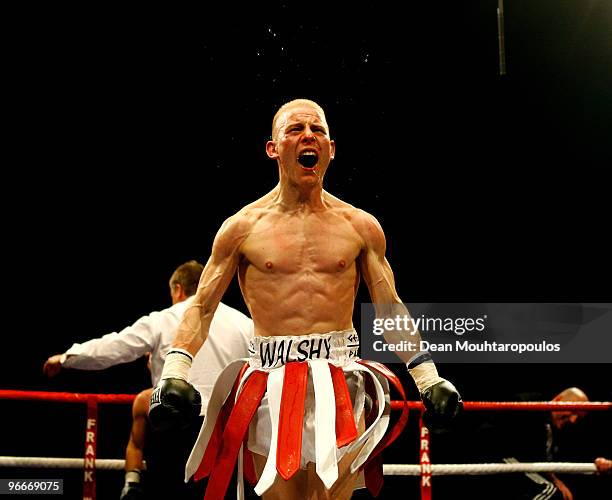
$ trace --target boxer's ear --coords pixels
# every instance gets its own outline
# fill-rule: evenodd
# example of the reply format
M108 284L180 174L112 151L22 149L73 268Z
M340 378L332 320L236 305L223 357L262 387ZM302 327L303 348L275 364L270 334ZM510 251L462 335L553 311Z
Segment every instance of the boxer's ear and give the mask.
M277 150L276 142L271 140L266 143L266 152L267 154L270 159L275 159L279 157Z

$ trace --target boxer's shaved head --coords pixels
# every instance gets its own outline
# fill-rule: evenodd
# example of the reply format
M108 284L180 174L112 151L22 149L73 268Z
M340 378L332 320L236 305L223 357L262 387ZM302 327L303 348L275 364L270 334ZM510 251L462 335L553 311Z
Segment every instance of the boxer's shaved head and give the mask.
M585 413L580 411L571 411L567 410L565 411L556 411L551 413L551 418L553 426L560 430L565 428L569 425L573 425L585 415ZM564 390L553 398L553 401L557 402L588 402L589 400L586 394L580 389L576 387L572 387Z
M272 139L273 141L277 140L279 128L282 127L283 121L282 119L292 108L302 106L308 106L317 111L325 125L328 128L324 110L319 104L311 100L299 98L301 99L295 99L284 104L280 107L273 118L272 127Z

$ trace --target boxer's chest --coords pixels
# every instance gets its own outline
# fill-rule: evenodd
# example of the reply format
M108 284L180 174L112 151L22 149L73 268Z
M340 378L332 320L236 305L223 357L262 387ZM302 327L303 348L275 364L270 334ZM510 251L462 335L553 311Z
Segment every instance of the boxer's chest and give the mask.
M244 254L250 263L263 272L282 272L286 273L309 272L336 272L348 269L354 262L360 251L360 239L351 224L340 217L311 215L307 217L279 217L259 226L248 238L243 248Z

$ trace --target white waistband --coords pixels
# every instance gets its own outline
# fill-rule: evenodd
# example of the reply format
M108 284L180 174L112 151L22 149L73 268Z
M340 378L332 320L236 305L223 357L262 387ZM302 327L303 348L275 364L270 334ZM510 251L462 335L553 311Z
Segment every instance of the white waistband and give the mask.
M263 337L255 336L251 342L249 349L250 355L250 366L257 369L270 370L280 367L290 361L303 361L315 359L325 359L337 366L343 366L358 357L359 339L355 329L336 331L320 334Z

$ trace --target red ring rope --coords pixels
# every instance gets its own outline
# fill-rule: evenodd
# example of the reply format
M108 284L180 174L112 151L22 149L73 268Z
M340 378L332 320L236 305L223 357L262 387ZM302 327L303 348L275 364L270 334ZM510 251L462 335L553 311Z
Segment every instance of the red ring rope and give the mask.
M468 411L481 410L510 411L516 410L527 411L551 411L574 410L601 411L612 410L612 402L514 402L494 402L472 401L470 402L464 402L464 410ZM421 402L411 400L408 404L410 410L423 410L423 406ZM401 410L403 407L403 401L392 401L391 406L393 410Z
M127 394L96 394L57 392L29 391L8 390L0 390L0 399L25 400L38 400L58 402L81 403L85 403L94 398L98 403L123 404L127 404L132 403L136 396Z
M97 403L124 404L132 403L136 396L125 394L85 394L58 392L6 390L0 390L0 399L23 400L38 400L55 402L88 403L88 416L86 432L86 438L84 490L84 498L95 500L95 450L97 415ZM464 403L464 409L468 411L479 410L510 411L559 411L563 410L604 411L612 410L612 402L494 402L472 401ZM421 456L421 469L422 481L421 488L422 498L426 499L431 498L431 464ZM424 411L421 401L411 401L406 404L410 410ZM423 428L421 424L421 452L429 449L428 439L423 439ZM402 401L391 401L392 410L402 410L406 403Z
M612 402L497 402L469 401L464 403L464 409L468 411L481 410L510 411L516 410L527 411L554 411L571 410L604 411L612 410ZM0 399L25 400L39 400L61 402L70 402L87 403L88 399L94 397L99 403L120 404L128 404L133 402L135 395L123 394L85 394L58 392L0 390ZM422 410L424 405L419 401L408 401L409 410ZM403 401L391 401L392 410L401 410L404 405Z

